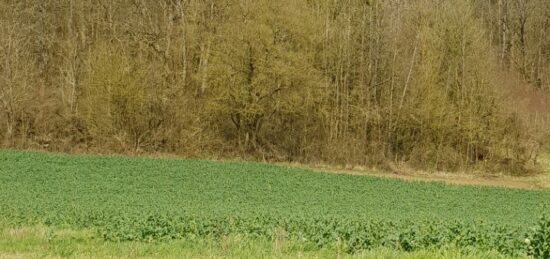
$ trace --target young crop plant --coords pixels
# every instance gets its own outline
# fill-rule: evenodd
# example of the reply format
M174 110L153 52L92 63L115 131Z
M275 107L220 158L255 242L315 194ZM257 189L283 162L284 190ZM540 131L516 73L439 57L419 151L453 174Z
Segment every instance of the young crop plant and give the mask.
M94 156L76 156L14 151L0 151L0 221L11 226L45 226L57 228L64 227L79 230L91 230L97 239L109 242L163 243L180 240L221 240L232 235L262 242L272 242L286 240L317 250L336 246L351 255L382 248L406 252L453 247L460 250L491 251L510 256L548 257L550 216L539 219L550 205L550 191L450 185L438 183L409 182L393 179L314 172L309 170L255 163Z

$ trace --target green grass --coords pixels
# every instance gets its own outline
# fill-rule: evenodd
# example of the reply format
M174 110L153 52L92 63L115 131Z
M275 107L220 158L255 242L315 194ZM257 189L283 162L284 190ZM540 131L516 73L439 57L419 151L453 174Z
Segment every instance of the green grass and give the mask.
M100 241L131 241L175 242L182 240L222 239L228 236L240 235L255 242L272 242L279 239L302 243L309 249L317 250L329 247L339 240L347 242L343 250L356 253L361 250L382 247L414 251L423 251L433 246L455 245L461 248L471 247L487 251L495 249L504 254L519 255L528 253L529 248L522 243L543 214L550 208L550 191L450 185L441 183L409 182L394 179L313 172L309 170L255 163L199 161L97 156L76 156L0 150L0 218L10 226L29 226L42 225L80 230L91 230Z
M62 257L85 258L221 258L375 258L407 258L411 259L428 258L496 258L513 258L504 256L495 251L460 250L454 247L448 247L408 252L402 252L386 248L378 248L367 251L362 251L352 255L347 254L336 244L332 246L314 250L305 248L299 243L290 241L272 242L261 240L253 240L237 236L231 236L225 237L220 240L207 239L193 240L177 240L165 242L132 242L116 243L95 239L93 233L85 231L78 231L39 226L33 227L7 228L0 227L0 258L16 257L21 258L51 258Z

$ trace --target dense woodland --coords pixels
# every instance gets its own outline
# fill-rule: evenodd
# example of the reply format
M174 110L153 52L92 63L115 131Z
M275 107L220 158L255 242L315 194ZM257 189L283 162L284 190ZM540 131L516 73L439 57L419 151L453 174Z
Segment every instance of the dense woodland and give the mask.
M550 5L547 0L164 0L98 0L82 1L60 0L0 0L0 144L4 147L42 149L69 152L166 153L190 157L256 159L274 161L363 165L386 165L390 163L404 163L416 168L442 170L478 168L488 171L524 172L527 167L536 163L537 156L549 141L550 129Z

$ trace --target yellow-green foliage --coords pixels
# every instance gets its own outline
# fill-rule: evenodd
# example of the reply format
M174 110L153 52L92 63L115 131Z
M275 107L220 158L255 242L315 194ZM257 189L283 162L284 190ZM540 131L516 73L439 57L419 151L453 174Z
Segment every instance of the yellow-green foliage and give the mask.
M300 125L306 116L318 117L320 115L311 112L324 98L324 93L320 90L321 76L314 66L314 44L307 33L315 29L303 24L303 20L312 19L307 14L307 6L303 3L284 4L271 1L250 1L247 7L234 6L228 11L233 14L220 29L220 37L213 51L218 54L213 57L209 76L212 89L212 99L208 102L210 110L218 122L232 122L222 129L226 132L234 133L240 145L257 149L261 143L277 141L273 139L265 139L269 134L284 138L286 127L280 124L281 120L298 119L296 127Z
M449 170L464 169L481 165L487 168L521 172L535 160L538 148L543 144L545 127L550 119L550 113L540 98L549 89L548 26L544 26L546 5L543 0L511 2L505 1L373 1L242 0L118 1L98 0L99 2L50 1L22 4L12 1L0 3L1 45L0 64L0 136L5 147L35 147L66 151L88 149L109 152L162 152L207 157L243 157L256 159L353 164L405 162L420 168ZM527 99L510 90L533 89Z
M490 50L479 22L473 15L473 11L465 2L457 3L443 2L435 13L429 13L419 28L419 33L416 40L418 45L417 75L411 85L411 101L405 121L396 126L405 132L415 132L405 135L412 139L401 138L402 142L408 143L411 152L409 155L421 163L434 163L436 167L456 167L465 162L469 163L499 157L498 143L505 133L495 134L503 125L510 124L506 120L506 115L501 113L501 104L496 86L491 80L492 63Z
M146 140L159 125L160 118L167 114L157 114L162 110L155 110L155 105L163 105L158 101L164 96L159 96L153 89L159 86L154 83L155 78L148 75L156 71L150 71L142 64L120 48L109 49L108 45L99 45L90 55L88 59L89 73L85 73L79 101L80 107L79 113L92 137L98 142L114 138L120 146L115 146L115 148L123 147L122 151L138 150Z

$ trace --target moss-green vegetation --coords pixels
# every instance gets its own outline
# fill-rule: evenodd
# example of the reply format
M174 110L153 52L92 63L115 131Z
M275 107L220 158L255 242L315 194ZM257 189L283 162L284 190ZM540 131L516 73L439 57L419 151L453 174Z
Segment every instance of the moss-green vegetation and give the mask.
M319 250L339 244L343 252L352 253L384 247L402 251L418 251L452 246L462 249L473 249L481 251L496 251L508 255L526 255L534 252L538 245L543 254L546 248L540 244L549 238L544 225L548 221L538 221L550 205L550 192L542 191L448 185L436 183L406 182L392 179L311 172L307 170L255 163L172 160L117 157L73 156L11 151L0 151L0 218L12 227L42 225L91 231L98 240L121 242L171 242L175 240L219 240L229 236L238 236L259 242L291 241L311 250Z

